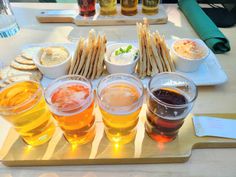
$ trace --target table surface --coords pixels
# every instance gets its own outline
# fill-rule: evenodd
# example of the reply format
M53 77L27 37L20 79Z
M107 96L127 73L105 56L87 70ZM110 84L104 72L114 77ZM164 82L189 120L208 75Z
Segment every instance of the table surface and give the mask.
M52 167L16 167L12 168L6 167L0 164L0 177L75 177L111 177L109 176L118 177L128 176L133 177L140 177L161 176L165 177L184 176L188 177L209 176L230 176L228 177L236 176L236 170L235 166L236 162L236 149L199 149L193 150L192 156L188 162L180 164L160 164L138 165L106 165L74 166ZM4 64L9 64L12 59L20 52L22 46L31 43L56 42L70 42L70 40L74 40L80 36L87 36L88 32L92 27L81 27L70 24L39 24L34 16L42 9L77 9L77 4L65 4L21 3L13 3L12 7L21 29L15 36L5 39L0 39L0 61L4 61ZM217 55L220 63L228 76L228 82L222 85L216 86L199 87L199 94L193 112L201 114L216 113L222 114L227 113L232 114L236 113L236 58L236 26L230 28L220 29L230 41L232 50L229 53ZM168 39L185 38L199 38L179 9L174 4L164 5L168 14L169 22L164 25L152 25L151 30L157 30ZM106 33L108 40L119 41L136 41L136 26L107 26L105 27L93 27L97 31L102 33ZM0 128L4 127L7 122L1 121ZM3 142L3 135L0 135L0 142Z

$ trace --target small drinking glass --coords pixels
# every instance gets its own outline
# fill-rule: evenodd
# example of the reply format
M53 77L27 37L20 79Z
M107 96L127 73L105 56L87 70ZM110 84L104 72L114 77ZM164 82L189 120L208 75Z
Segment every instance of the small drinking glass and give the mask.
M146 113L147 119L145 123L146 132L151 138L159 142L167 142L171 141L175 139L177 135L179 130L183 124L185 119L191 110L197 97L197 88L195 84L189 79L179 74L175 73L160 73L162 74L157 74L149 81L147 89L147 109Z
M0 0L0 37L3 38L9 37L14 35L15 34L19 31L19 27L17 23L14 15L10 6L9 0Z
M46 101L54 117L63 131L66 138L71 144L85 144L93 140L95 133L95 117L93 113L94 109L94 96L92 87L91 82L84 77L79 75L68 75L59 78L55 80L47 87L45 91L45 95Z
M111 142L120 144L124 144L128 143L133 140L136 134L136 127L138 122L138 118L143 102L144 91L143 90L143 86L140 80L132 75L126 74L111 74L100 81L97 88L97 98L99 107L102 114L103 122L105 126L105 132L108 138Z
M96 1L94 0L77 0L79 7L80 15L83 16L94 16L96 12L96 6L95 8Z
M100 10L100 15L115 15L117 14L117 10L116 8L117 4L117 0L99 0Z
M138 11L137 9L138 5L138 0L121 0L121 12L123 15L130 16L136 15Z
M10 76L4 80L0 81L0 86L4 88L0 89L0 115L6 120L12 124L16 130L27 144L34 146L40 145L45 143L50 140L54 133L55 129L54 123L51 118L51 114L46 104L43 93L43 89L40 84L31 77L31 75L18 75L14 76Z
M153 15L158 13L158 8L160 1L161 0L142 0L142 13L149 15Z

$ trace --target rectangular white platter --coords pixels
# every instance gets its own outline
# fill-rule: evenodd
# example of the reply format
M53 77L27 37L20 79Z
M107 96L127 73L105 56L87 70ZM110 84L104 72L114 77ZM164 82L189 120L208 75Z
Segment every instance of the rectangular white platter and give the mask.
M226 74L220 64L215 54L210 50L210 54L209 55L206 59L201 65L197 71L191 73L187 73L183 72L177 70L176 72L181 74L185 76L190 79L192 79L197 86L204 86L217 85L225 83L228 79ZM26 45L21 49L24 49L32 47L36 47L55 46L65 46L69 48L73 55L76 46L75 43L43 43L41 44L32 44ZM42 83L45 88L52 80L45 77L43 77ZM150 77L147 77L141 80L146 88L148 82L150 79ZM94 89L97 85L99 81L102 77L100 78L92 81ZM167 44L170 46L174 40L170 39L172 40L167 40ZM131 42L131 44L137 47L138 47L138 42ZM113 42L108 42L108 45L112 43L115 43ZM199 40L203 43L200 39L196 39Z

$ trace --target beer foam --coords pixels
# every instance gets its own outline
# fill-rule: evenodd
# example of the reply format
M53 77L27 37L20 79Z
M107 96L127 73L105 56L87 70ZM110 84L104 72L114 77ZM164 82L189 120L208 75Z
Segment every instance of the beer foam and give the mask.
M135 84L125 81L115 81L110 83L108 84L110 85L104 85L104 86L100 91L101 102L100 107L105 111L110 113L111 114L123 115L130 114L138 110L141 106L142 105L142 101L140 101L140 97L142 96L142 92L141 88L138 88Z
M68 87L74 85L83 86L88 89L90 94L92 88L91 88L89 84L82 82L83 81L67 80L69 81L64 81L56 83L49 88L46 97L49 102L52 112L58 115L67 116L77 114L81 112L87 108L91 103L93 99L93 96L87 94L86 91L82 92L84 91L69 90ZM63 93L63 97L58 97L53 103L53 97L58 91L62 91ZM66 111L72 111L72 110L80 108L80 107L82 108L77 111L72 113L66 113ZM64 109L59 107L64 107L61 105L65 105ZM70 107L66 108L67 105L70 105Z

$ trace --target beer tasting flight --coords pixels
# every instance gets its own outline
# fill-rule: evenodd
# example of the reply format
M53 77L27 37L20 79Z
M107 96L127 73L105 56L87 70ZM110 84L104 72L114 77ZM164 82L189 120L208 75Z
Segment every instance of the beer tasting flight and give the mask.
M193 39L181 39L174 41L171 45L167 45L165 38L158 31L152 32L146 19L143 23L136 23L138 46L128 43L109 43L105 34L99 34L93 30L89 31L88 38L81 37L77 42L75 52L66 45L54 45L36 46L23 49L11 64L0 71L1 80L0 85L0 115L12 125L27 145L37 146L49 142L55 132L56 124L60 127L67 141L72 144L84 144L92 141L96 134L96 115L94 110L96 104L101 112L106 137L111 143L124 144L132 142L138 130L139 114L145 101L146 107L146 120L144 125L147 135L155 141L164 143L174 141L185 119L192 109L197 96L197 88L193 81L174 71L181 70L185 72L192 72L197 69L209 54L209 49L204 45ZM136 14L137 1L122 0L122 14L129 15ZM101 13L107 15L116 14L116 1L110 0L108 4L100 0ZM147 1L143 0L143 13L156 12L157 1ZM41 81L43 77L54 79L46 88L42 88ZM143 78L150 78L147 86L143 86ZM81 15L83 15L83 0L81 0ZM97 80L98 84L94 87L93 80ZM89 8L93 11L93 3Z

